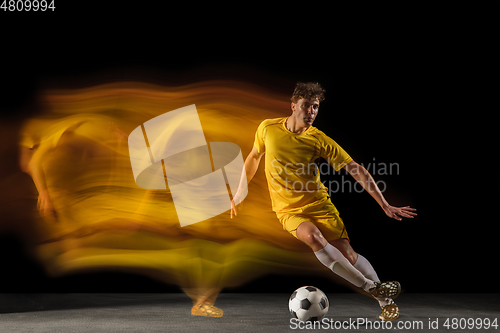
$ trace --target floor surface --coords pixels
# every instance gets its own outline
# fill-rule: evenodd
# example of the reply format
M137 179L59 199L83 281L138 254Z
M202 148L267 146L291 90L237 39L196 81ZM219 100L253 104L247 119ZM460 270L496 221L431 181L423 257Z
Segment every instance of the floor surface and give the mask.
M489 330L500 331L500 294L403 294L396 300L402 312L399 320L388 323L384 323L378 320L379 310L377 303L365 296L353 293L328 294L330 308L326 317L316 329L306 329L305 325L290 321L287 294L246 294L224 293L219 295L216 305L224 310L224 318L195 317L190 314L191 301L186 295L179 293L167 294L0 294L0 332L157 332L239 332L352 331L375 332L397 331L416 332L483 332L489 322ZM496 329L494 323L499 325Z

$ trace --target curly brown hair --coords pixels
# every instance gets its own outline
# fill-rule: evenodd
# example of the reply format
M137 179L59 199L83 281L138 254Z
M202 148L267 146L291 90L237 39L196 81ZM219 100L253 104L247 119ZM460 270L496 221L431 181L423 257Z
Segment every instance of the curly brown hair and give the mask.
M325 91L318 82L310 82L306 83L298 82L292 95L291 100L293 103L297 103L301 98L308 99L312 99L317 98L319 102L323 101L325 99L324 95Z

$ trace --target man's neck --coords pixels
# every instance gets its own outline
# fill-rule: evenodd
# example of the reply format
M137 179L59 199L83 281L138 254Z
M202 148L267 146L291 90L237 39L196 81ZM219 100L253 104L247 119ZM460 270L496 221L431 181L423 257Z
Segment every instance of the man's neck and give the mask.
M286 121L285 125L287 129L291 132L298 134L300 134L306 131L309 127L310 126L300 126L297 120L292 117L294 116L290 116Z

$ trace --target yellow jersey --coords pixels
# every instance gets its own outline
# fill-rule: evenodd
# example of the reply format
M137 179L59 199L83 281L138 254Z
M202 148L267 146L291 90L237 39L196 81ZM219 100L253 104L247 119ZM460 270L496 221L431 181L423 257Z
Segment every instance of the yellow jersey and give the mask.
M326 209L325 204L329 199L326 187L321 183L319 170L315 162L319 157L324 158L337 172L353 159L333 140L315 127L311 126L304 132L299 134L289 131L285 124L288 117L263 120L256 131L254 145L259 153L265 153L265 173L271 198L273 211L284 213L300 214L306 211Z

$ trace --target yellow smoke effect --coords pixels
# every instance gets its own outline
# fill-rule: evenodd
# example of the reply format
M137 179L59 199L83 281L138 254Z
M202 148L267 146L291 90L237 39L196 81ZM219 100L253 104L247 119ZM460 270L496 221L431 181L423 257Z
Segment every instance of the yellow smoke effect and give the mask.
M127 145L127 137L132 130L151 118L188 105L195 104L207 142L231 142L239 145L245 159L253 145L255 131L262 120L290 115L289 97L247 83L235 81L204 81L180 86L169 87L135 82L110 83L81 89L45 91L42 99L47 111L43 116L25 122L21 135L21 163L32 176L39 191L45 187L48 194L45 201L41 199L36 234L36 254L51 275L58 276L77 272L110 270L140 273L185 288L214 288L235 287L267 274L281 274L288 279L299 273L330 276L330 272L316 260L311 250L284 230L272 210L262 164L249 187L249 193L237 217L230 220L229 212L189 226L180 227L169 190L149 190L138 187L134 181Z

